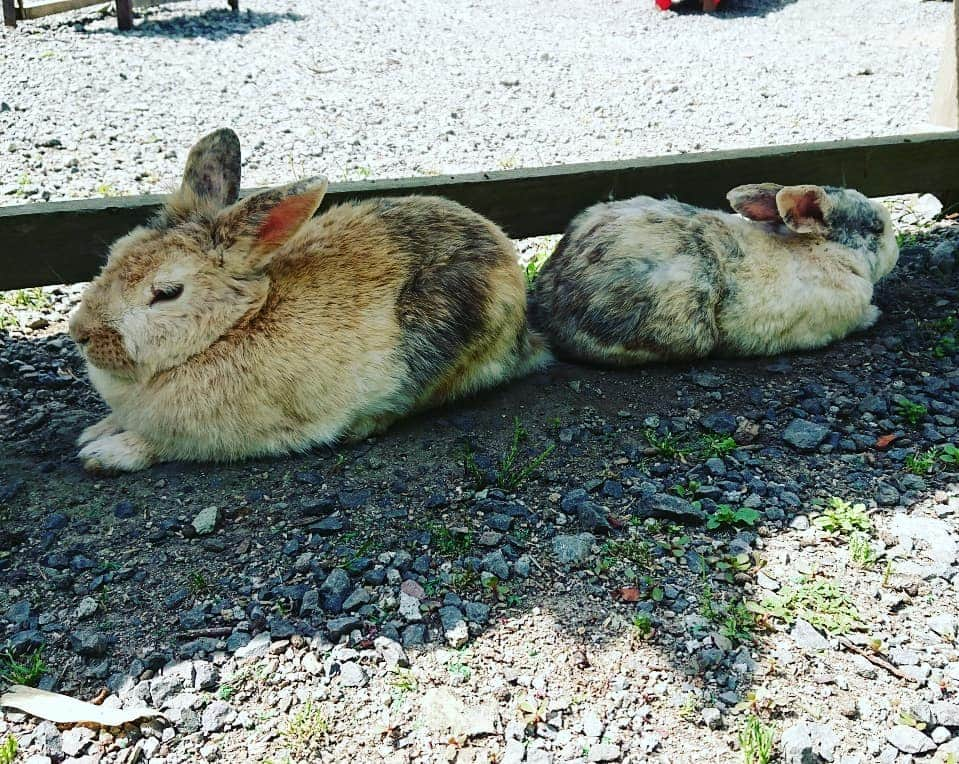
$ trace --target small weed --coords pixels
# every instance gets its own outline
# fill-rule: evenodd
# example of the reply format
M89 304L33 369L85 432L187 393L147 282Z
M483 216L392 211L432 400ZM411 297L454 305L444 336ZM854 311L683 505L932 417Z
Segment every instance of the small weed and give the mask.
M944 463L954 465L959 465L959 447L951 443L948 443L941 447L938 452L938 459Z
M672 486L671 490L682 498L693 498L701 487L700 483L694 480L690 480L685 484L687 485L679 484Z
M639 612L634 617L632 621L632 626L634 631L639 639L644 640L648 638L653 633L653 628L652 619L649 613L643 612Z
M867 534L860 532L854 532L849 538L850 559L853 564L862 569L870 569L874 567L878 559L876 552Z
M861 503L852 504L838 497L831 497L828 502L828 506L819 517L815 518L814 524L827 532L847 535L855 531L870 532L872 527L865 505Z
M549 249L543 249L536 251L526 265L524 269L527 285L531 286L535 280L543 266L549 258L550 254Z
M37 648L36 650L24 656L22 660L17 658L10 649L0 654L0 680L12 685L21 685L34 686L48 669L42 658L42 648Z
M195 596L200 594L209 590L210 587L202 571L197 570L190 573L188 579L188 587L191 593Z
M678 715L683 719L687 721L691 721L697 717L702 707L702 705L698 698L690 694L678 709Z
M432 541L440 553L449 556L461 556L467 554L473 547L473 536L472 532L456 529L452 529L435 523L428 526Z
M111 183L101 183L95 189L97 194L104 197L115 197L120 195L120 193Z
M655 450L657 454L665 458L684 460L686 456L691 453L691 449L682 445L682 438L676 434L670 433L659 435L654 429L646 429L644 435L649 445Z
M8 735L0 746L0 764L12 764L16 758L18 747L17 741L12 735Z
M528 435L517 416L514 420L512 439L509 447L503 456L497 474L497 486L502 489L507 490L515 489L543 464L555 448L555 444L550 444L542 451L523 460L521 451L523 443L527 440Z
M722 620L721 633L729 639L741 642L752 642L755 636L756 622L755 614L750 610L743 601L737 601L725 607L725 613Z
M741 526L745 525L750 527L754 526L761 516L760 512L754 509L748 508L742 508L734 509L727 504L718 505L714 513L710 515L707 521L707 528L711 530L727 526Z
M464 592L474 588L480 583L480 577L478 573L469 569L460 571L450 574L450 588L457 592Z
M634 539L625 538L610 540L604 543L600 549L600 558L608 558L613 562L625 562L636 566L641 569L646 570L652 569L654 564L651 545L647 542Z
M751 714L746 717L745 723L738 736L744 764L767 764L772 760L774 735L773 730L762 722L757 716Z
M457 660L452 660L447 663L447 670L449 674L459 677L464 680L468 680L471 675L471 669L467 664Z
M883 570L883 575L881 583L882 588L887 588L892 575L894 574L895 570L892 560L887 560L886 565Z
M922 419L926 416L927 410L924 405L915 403L904 397L900 397L896 403L896 413L900 416L911 426L917 426Z
M947 316L949 317L932 322L932 326L939 334L932 348L932 355L936 358L942 358L953 355L959 350L959 320L954 316Z
M711 458L715 457L722 458L737 448L737 443L732 436L707 433L702 436L702 446L701 451L704 458Z
M297 759L302 759L317 751L321 740L325 737L329 730L329 726L319 706L315 705L312 701L308 701L295 713L282 731L282 735L286 744Z
M393 695L396 702L402 703L409 694L417 691L419 686L418 681L410 669L396 667L394 676L389 682L393 690Z
M940 456L938 449L934 447L923 451L917 451L906 456L904 464L907 471L916 475L925 475L931 472Z
M779 593L768 596L760 605L752 604L751 609L765 615L771 616L791 625L800 618L831 634L844 634L861 627L862 624L855 607L849 598L835 583L826 580L803 577L797 585L784 587Z

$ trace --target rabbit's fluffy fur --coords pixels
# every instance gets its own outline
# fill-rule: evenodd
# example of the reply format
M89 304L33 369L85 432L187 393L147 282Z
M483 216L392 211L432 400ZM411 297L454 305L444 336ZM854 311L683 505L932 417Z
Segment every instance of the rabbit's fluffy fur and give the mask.
M82 433L80 459L92 470L136 470L167 459L233 459L305 449L341 439L358 439L384 429L399 417L493 385L531 370L549 358L541 340L527 328L525 282L512 242L490 221L452 201L429 197L380 199L338 206L313 219L327 186L320 177L238 199L241 151L234 132L224 129L207 135L191 151L181 187L157 218L116 242L101 273L88 288L69 328L86 358L91 382L110 406L111 414Z
M557 354L572 359L615 365L634 365L666 360L698 358L712 354L746 356L820 347L875 322L880 312L871 303L874 283L893 268L899 255L894 229L887 209L853 190L808 185L787 187L768 183L736 187L727 196L738 215L699 209L679 202L642 197L595 205L577 216L536 278L531 304L531 322L544 332Z

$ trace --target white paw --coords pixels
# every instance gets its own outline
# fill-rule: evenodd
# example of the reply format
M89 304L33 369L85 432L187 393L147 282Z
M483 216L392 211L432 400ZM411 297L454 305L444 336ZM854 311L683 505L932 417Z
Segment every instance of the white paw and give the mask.
M130 472L144 469L152 464L153 456L147 444L136 434L129 432L120 432L99 438L89 443L81 449L78 455L87 470L91 472Z
M98 422L84 429L75 443L79 446L83 446L88 443L106 436L118 433L120 429L114 421L111 414Z
M869 329L877 322L881 315L881 311L874 305L869 305L864 313L864 314L858 328L861 331Z

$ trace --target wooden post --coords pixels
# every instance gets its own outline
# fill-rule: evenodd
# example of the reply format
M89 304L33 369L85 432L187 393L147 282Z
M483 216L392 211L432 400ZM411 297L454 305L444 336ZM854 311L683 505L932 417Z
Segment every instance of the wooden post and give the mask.
M129 30L133 28L132 0L116 0L116 7L118 28L123 31Z
M229 5L231 9L235 12L239 11L239 0L228 0Z
M947 26L944 48L936 81L930 118L931 123L953 130L959 127L959 92L957 92L957 65L959 58L956 51L959 44L959 3L953 2L954 16L953 23Z
M5 26L16 27L17 15L15 4L15 0L2 0L3 20Z

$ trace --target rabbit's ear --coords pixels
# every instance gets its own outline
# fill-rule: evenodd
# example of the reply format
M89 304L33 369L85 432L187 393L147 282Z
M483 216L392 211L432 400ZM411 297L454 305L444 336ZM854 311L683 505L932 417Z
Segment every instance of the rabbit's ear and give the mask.
M235 132L228 128L222 128L202 137L190 150L180 190L176 195L185 203L201 204L219 209L234 203L237 199L240 186L241 158L240 142Z
M785 187L776 194L776 201L779 212L785 224L795 232L805 234L824 234L828 229L827 219L832 203L824 188L814 185L798 185Z
M727 195L727 199L734 210L748 219L760 222L781 222L781 217L777 208L776 195L784 187L774 183L763 183L759 184L748 184L735 187Z
M216 219L214 239L223 247L225 264L232 269L242 272L256 271L264 267L275 251L288 241L317 210L325 194L328 183L326 177L316 176L282 187L262 192L245 198L223 211Z

